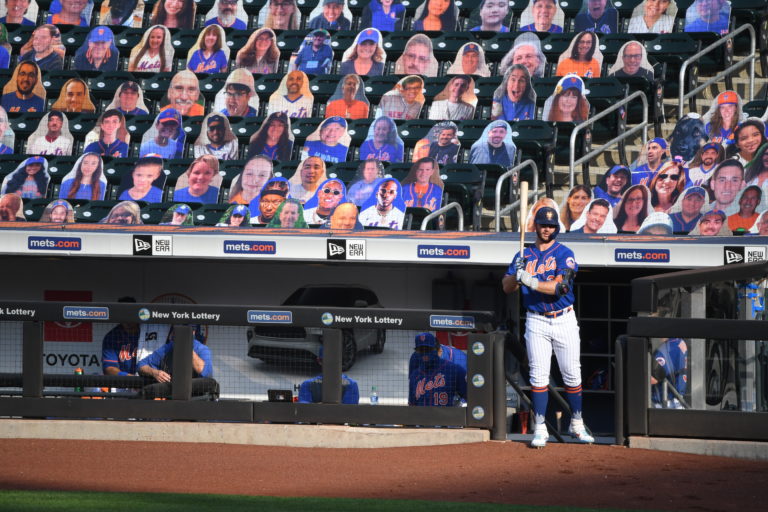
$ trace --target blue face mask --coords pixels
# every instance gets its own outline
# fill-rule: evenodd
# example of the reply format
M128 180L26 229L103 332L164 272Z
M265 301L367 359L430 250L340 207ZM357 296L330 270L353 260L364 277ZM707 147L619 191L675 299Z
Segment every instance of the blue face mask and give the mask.
M430 370L434 368L439 364L441 359L436 350L420 355L418 361L419 368L423 370Z

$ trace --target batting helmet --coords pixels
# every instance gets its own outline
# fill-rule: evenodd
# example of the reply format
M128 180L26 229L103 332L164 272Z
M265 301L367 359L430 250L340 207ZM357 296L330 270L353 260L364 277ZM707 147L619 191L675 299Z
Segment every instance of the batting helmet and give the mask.
M534 219L534 223L539 225L546 226L555 226L555 231L553 235L553 239L559 232L560 228L558 217L558 214L556 210L550 207L541 207L537 212Z

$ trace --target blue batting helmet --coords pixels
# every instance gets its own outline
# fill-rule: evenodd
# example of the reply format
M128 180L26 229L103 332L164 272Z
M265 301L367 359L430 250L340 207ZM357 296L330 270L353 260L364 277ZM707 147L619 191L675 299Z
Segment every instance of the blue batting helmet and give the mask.
M553 208L549 207L541 207L537 212L534 219L534 223L539 225L546 226L554 226L556 229L553 238L559 233L559 224L558 215L557 211Z

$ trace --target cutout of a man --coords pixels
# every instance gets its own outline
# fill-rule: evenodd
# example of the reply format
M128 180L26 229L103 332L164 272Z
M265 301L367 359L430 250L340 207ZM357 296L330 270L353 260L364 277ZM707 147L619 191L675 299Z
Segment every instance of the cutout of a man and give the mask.
M277 90L270 97L270 101L268 107L270 113L282 112L289 117L294 118L306 118L312 116L312 109L314 98L309 91L307 76L303 71L295 70L288 73Z
M120 138L121 135L128 136L125 130L125 121L123 116L118 110L107 110L102 115L98 123L98 140L91 143L85 147L84 152L91 152L96 153L102 156L109 156L123 158L127 157L129 149L128 143Z
M606 0L584 0L584 4L581 12L575 17L574 24L574 32L580 32L584 31L597 32L605 34L613 34L617 33L618 27L618 11Z
M17 65L14 71L14 75L3 90L3 95L0 99L0 104L8 113L45 112L45 91L39 82L40 74L40 69L35 63L28 61L23 61Z
M204 106L197 102L200 96L199 81L193 72L186 70L182 70L175 74L168 87L167 96L168 104L164 106L161 110L172 108L176 109L183 116L200 116L204 115Z
M382 178L374 187L375 192L364 205L359 216L359 220L363 226L372 227L382 227L394 230L401 230L403 226L405 211L405 205L402 196L400 183L395 178Z

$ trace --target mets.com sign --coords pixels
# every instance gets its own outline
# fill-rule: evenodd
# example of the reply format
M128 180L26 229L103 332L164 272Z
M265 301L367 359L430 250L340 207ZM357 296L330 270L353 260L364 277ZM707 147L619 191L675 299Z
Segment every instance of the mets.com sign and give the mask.
M655 263L669 263L670 259L670 251L667 249L628 249L617 248L615 251L615 262L622 262Z
M472 316L444 315L430 315L430 327L437 329L449 328L468 329L475 329L475 318Z

